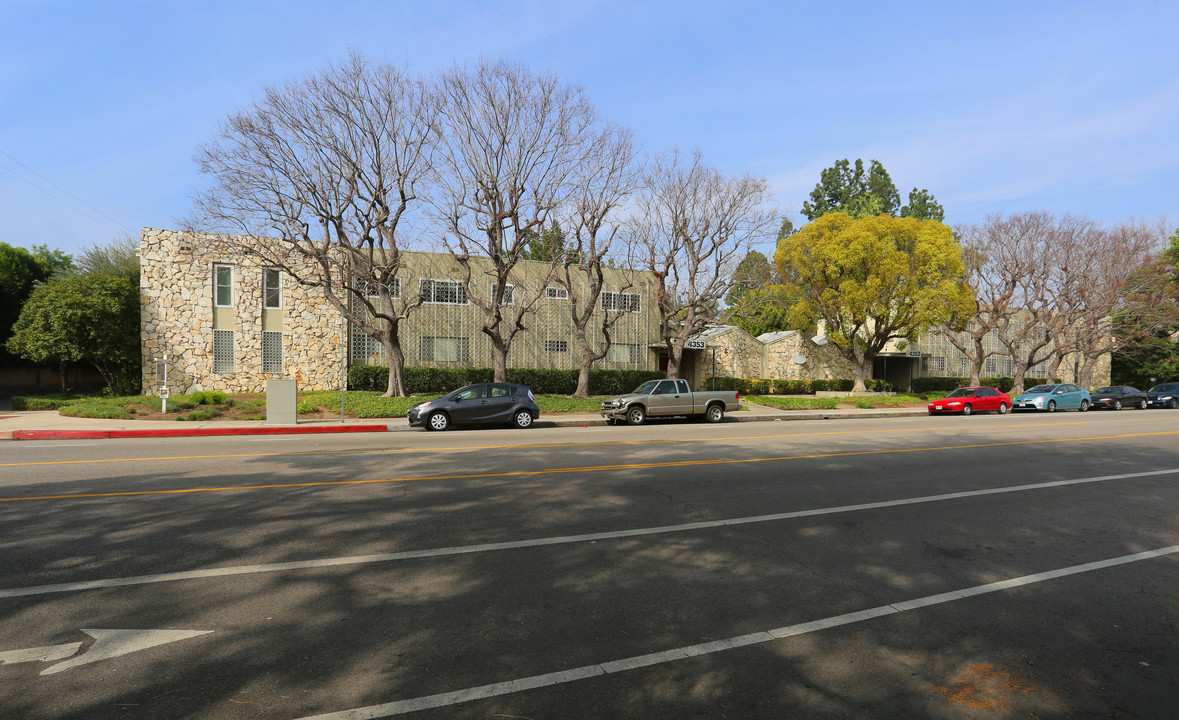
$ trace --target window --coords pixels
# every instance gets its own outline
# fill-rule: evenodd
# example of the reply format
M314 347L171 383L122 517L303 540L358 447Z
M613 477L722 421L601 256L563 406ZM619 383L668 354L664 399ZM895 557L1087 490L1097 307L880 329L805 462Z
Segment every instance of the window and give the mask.
M448 280L430 280L422 279L421 284L421 294L425 303L438 304L457 304L464 305L468 302L465 290L459 282Z
M996 359L992 358L988 358L985 362L985 372L992 375L997 371L997 363Z
M603 310L616 310L622 312L630 312L635 313L640 312L641 306L640 294L636 293L603 292L601 296L601 306Z
M454 399L459 400L481 399L486 397L487 386L483 385L475 385L458 392L454 397Z
M420 356L422 362L460 362L465 363L470 361L470 339L465 337L442 337L424 336L421 341Z
M936 373L945 372L945 357L923 356L921 360L922 370L924 372L932 372Z
M213 372L218 373L229 373L234 372L234 330L213 330L213 336L214 342L213 346L214 364Z
M281 273L278 269L272 268L266 268L264 272L263 292L265 309L279 309L282 307L281 298Z
M283 373L283 360L282 345L283 333L279 331L262 331L262 373Z
M626 364L638 364L640 346L635 344L614 343L610 346L607 358L607 362Z
M516 389L514 386L497 384L491 386L490 389L489 397L493 398L502 397L509 397L514 395Z
M511 284L506 284L504 290L504 292L502 297L501 306L507 306L514 305L514 291L516 286ZM491 292L494 293L494 285Z
M547 353L564 353L568 352L568 342L564 340L546 340L544 343L544 351Z
M351 348L353 363L362 364L369 358L373 358L378 359L383 357L383 346L374 338L360 331L354 327L351 342Z
M568 300L568 290L563 287L557 287L551 286L546 288L546 298L554 300Z
M214 265L215 307L233 307L233 267L228 265Z
M365 296L375 307L380 308L381 306L378 288L379 283L374 283L362 280L356 283L357 287L363 289ZM387 283L388 290L391 299L400 299L401 295L401 278L395 277Z

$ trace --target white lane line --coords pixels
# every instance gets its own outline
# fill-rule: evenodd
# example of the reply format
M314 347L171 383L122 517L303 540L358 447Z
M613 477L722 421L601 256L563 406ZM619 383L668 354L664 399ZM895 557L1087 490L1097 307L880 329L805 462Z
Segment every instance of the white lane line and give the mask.
M545 674L449 692L301 718L300 720L370 720L446 706L617 673L801 635L939 604L1083 573L1179 553L1179 544L1154 550L1019 577L846 614L726 639Z
M156 574L4 589L0 589L0 599L36 595L240 575L368 564L489 552L674 533L877 509L1094 483L1147 477L1179 473L1179 468L1168 469L993 488L936 495L719 520L576 535L378 554L239 566L220 567Z

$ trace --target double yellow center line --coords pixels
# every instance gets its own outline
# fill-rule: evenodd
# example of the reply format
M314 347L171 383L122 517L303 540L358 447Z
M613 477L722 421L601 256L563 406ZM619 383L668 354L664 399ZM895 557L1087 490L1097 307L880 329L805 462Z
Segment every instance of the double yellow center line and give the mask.
M50 495L0 498L0 502L9 502L185 494L292 488L367 485L422 481L461 480L534 476L565 473L586 473L663 468L743 464L890 454L928 452L986 448L1084 442L1179 435L1179 431L1162 431L1158 432L1133 433L1075 438L1027 440L913 448L881 449L738 459L712 459L547 468L543 469L360 480L320 481L192 488ZM522 447L543 448L563 445L538 445L534 446L511 446L518 449ZM356 452L397 452L385 450L353 451ZM631 444L644 444L640 443L603 443L600 445ZM245 457L235 455L201 457ZM690 442L684 440L651 442ZM729 440L762 438L725 438ZM848 434L844 433L816 433L821 434Z

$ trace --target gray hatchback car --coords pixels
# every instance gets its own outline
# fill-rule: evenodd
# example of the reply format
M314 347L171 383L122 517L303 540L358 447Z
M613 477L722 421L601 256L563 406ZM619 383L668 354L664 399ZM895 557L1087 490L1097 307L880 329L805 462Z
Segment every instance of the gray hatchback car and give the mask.
M463 387L443 397L417 404L408 411L409 426L420 426L430 430L445 430L454 425L475 425L504 424L519 428L530 428L539 416L539 409L529 386L507 383L478 383Z

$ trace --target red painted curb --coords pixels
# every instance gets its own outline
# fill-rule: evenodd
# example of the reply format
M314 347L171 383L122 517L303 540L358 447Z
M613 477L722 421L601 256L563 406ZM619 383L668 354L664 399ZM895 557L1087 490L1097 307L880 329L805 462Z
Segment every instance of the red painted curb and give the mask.
M253 435L299 434L353 433L362 432L388 432L388 425L351 425L343 426L287 427L229 428L190 428L100 431L76 430L12 431L12 440L79 439L104 439L166 437L177 437Z

